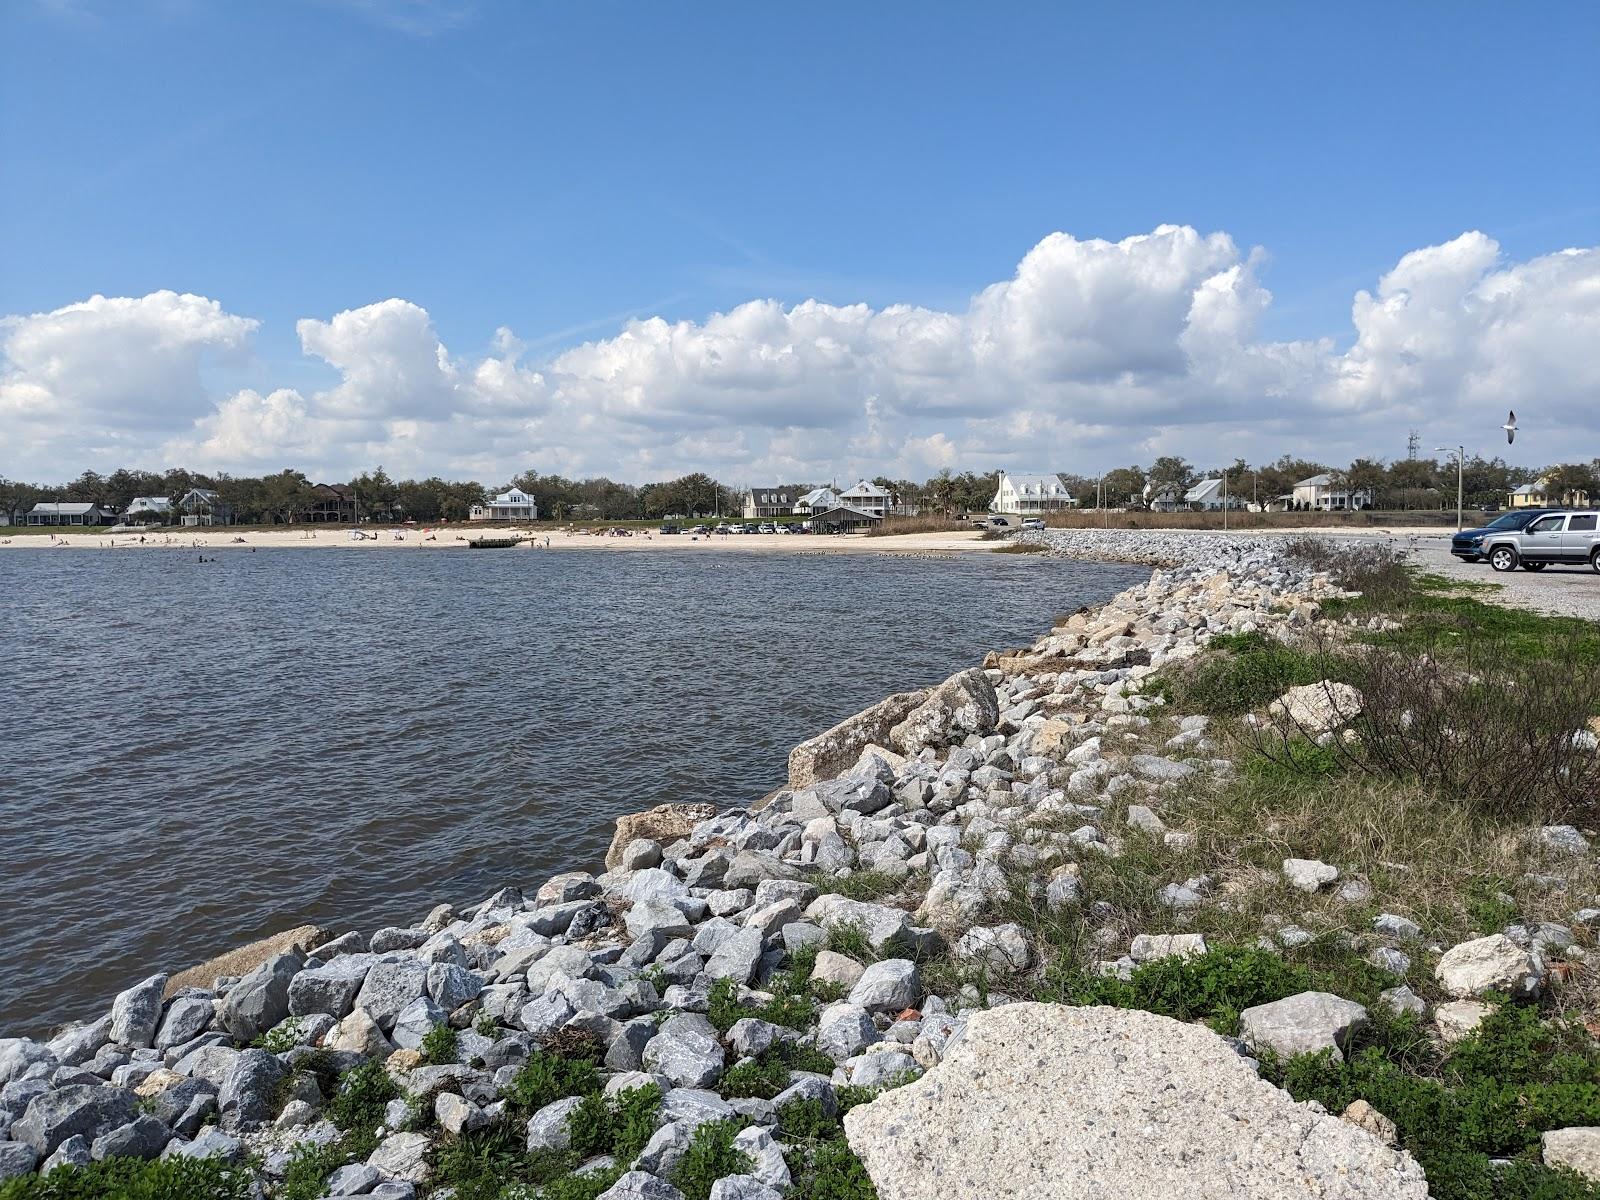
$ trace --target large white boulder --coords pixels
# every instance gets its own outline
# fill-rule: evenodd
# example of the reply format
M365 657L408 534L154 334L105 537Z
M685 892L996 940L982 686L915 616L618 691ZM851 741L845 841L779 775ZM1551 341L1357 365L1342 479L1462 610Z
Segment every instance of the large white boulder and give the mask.
M1501 992L1513 997L1533 995L1539 991L1543 981L1542 963L1503 934L1494 934L1456 945L1444 954L1435 968L1436 979L1447 993L1458 998L1480 997L1490 992Z
M1303 1105L1258 1077L1248 1063L1211 1030L1139 1011L1023 1003L975 1013L962 1040L923 1078L851 1110L844 1120L849 1144L862 1160L882 1200L1057 1200L1126 1200L1130 1197L1225 1197L1229 1200L1424 1200L1429 1190L1419 1165L1361 1128Z
M1319 682L1292 688L1268 707L1268 714L1282 718L1307 736L1315 737L1338 728L1360 714L1363 704L1362 693L1346 683L1324 680Z

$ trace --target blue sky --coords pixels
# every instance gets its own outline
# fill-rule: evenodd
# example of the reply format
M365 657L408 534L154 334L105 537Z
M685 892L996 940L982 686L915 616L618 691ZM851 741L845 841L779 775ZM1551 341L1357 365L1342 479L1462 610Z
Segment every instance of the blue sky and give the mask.
M641 5L291 0L267 5L5 0L0 48L0 313L43 314L90 298L191 292L260 323L244 348L199 360L210 402L235 387L312 393L338 384L341 372L303 349L295 325L397 296L424 310L451 356L490 356L496 328L513 329L533 367L582 342L614 336L632 314L698 322L754 298L961 311L1052 231L1114 242L1170 223L1229 234L1273 298L1253 330L1257 340L1355 339L1350 306L1405 254L1481 229L1507 264L1600 243L1599 6L1586 5L1394 4ZM783 462L766 444L746 447L755 465Z

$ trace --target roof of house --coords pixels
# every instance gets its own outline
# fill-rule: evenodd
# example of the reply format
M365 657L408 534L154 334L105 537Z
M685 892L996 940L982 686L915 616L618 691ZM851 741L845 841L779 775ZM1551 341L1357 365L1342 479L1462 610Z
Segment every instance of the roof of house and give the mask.
M839 501L839 493L829 487L819 487L808 492L799 499L798 504L803 504L814 507L818 503L833 505Z
M867 497L876 498L889 496L889 492L885 489L863 479L849 489L839 494L842 498L861 497Z
M519 488L511 488L511 489L494 497L491 503L501 505L524 504L532 503L534 499L531 495Z
M172 503L166 496L139 496L132 498L127 511L144 510L166 512L172 508Z
M1512 495L1530 495L1543 494L1543 484L1529 483L1520 485L1513 490Z
M1068 490L1058 475L1034 473L1026 474L1001 472L1000 484L1002 488L1008 481L1019 495L1037 495L1056 494L1065 496L1069 495Z
M101 506L95 503L73 502L37 502L30 511L42 514L71 515L83 515L92 511L101 510Z
M200 487L192 487L180 500L180 504L185 503L196 497L200 502L214 504L220 501L220 494L216 490Z
M1195 502L1203 500L1220 490L1221 484L1221 479L1206 479L1201 481L1187 491L1184 496L1185 502Z
M1326 487L1331 485L1331 480L1329 474L1322 473L1300 481L1294 485L1296 488L1305 487Z

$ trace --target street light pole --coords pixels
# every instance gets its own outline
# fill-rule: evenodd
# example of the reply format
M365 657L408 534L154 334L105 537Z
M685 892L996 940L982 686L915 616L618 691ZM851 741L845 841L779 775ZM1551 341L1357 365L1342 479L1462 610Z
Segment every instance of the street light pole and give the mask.
M1456 458L1458 469L1458 498L1457 511L1458 519L1457 532L1461 532L1464 527L1464 444L1452 450L1448 447L1435 447L1436 452L1453 453Z

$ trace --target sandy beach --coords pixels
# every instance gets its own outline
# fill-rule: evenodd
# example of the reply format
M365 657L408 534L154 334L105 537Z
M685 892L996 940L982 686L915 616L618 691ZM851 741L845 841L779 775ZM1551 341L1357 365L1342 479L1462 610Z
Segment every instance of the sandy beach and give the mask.
M526 537L517 551L679 552L722 551L824 555L846 553L943 554L994 551L1005 543L986 541L977 529L867 537L863 535L663 535L653 530L634 530L630 536L613 536L600 531L516 527L476 528L454 525L441 527L365 527L358 541L347 527L312 529L175 528L135 532L104 529L69 529L53 538L48 531L0 536L0 549L129 551L178 550L209 552L271 548L363 550L465 550L468 537ZM1253 535L1275 534L1284 536L1323 535L1408 539L1448 535L1439 528L1394 526L1367 529L1299 527L1248 531ZM1222 530L1170 530L1202 537L1220 535Z
M599 532L516 528L471 529L450 527L366 528L362 539L356 541L347 528L266 530L222 528L188 528L132 532L111 530L69 530L53 539L48 532L9 535L0 539L0 550L32 550L161 551L217 552L269 548L363 550L466 550L468 537L526 537L518 552L585 551L617 552L721 550L796 554L988 552L1001 543L984 541L978 529L872 537L861 535L662 535L653 531L636 531L630 536L608 536Z

